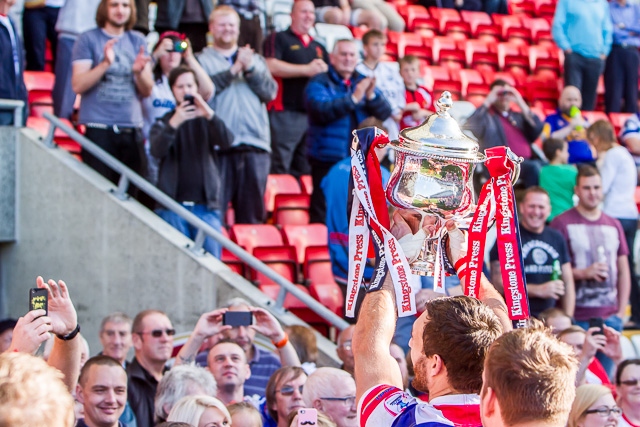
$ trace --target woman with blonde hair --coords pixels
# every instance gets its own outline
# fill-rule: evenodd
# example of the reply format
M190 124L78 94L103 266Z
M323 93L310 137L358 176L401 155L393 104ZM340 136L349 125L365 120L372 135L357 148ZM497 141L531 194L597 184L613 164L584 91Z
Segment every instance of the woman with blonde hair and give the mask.
M570 412L567 427L617 427L619 418L622 412L617 405L610 389L606 386L593 384L580 385L576 390L576 396Z
M172 408L167 418L167 421L175 421L187 423L195 427L227 427L231 426L231 416L223 403L216 398L205 395L194 395L187 396L179 400Z

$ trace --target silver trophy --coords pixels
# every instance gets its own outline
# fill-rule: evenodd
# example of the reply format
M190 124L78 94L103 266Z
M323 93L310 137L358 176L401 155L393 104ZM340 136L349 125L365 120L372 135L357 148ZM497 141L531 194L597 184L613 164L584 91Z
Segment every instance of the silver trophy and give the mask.
M467 228L475 210L473 184L473 172L476 163L483 163L487 157L479 151L479 144L464 134L455 120L450 115L448 111L453 105L450 92L445 91L436 103L436 112L419 126L402 130L398 140L389 143L396 152L396 162L386 190L386 195L391 204L399 208L420 210L426 215L436 216L436 232L425 240L417 259L410 264L413 274L434 276L438 240L446 234L445 218L454 220L460 228ZM511 182L517 181L521 158L517 158L510 151L510 158L517 164Z

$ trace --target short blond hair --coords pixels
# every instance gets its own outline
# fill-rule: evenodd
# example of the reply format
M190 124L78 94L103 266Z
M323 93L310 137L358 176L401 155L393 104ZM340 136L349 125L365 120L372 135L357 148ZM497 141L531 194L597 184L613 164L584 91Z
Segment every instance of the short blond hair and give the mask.
M167 418L167 421L175 421L184 422L196 426L198 425L202 415L207 408L215 408L221 411L227 418L230 423L231 417L225 405L217 398L205 395L193 395L184 397L175 404L171 410Z
M63 381L63 376L61 372L50 366L42 359L23 353L12 353L0 354L0 427L38 427L42 426L57 427L69 427L74 426L74 401Z
M235 16L238 23L240 22L240 18L238 14L235 9L230 6L226 5L220 5L215 8L211 13L208 20L209 24L213 23L216 17L221 16L228 16L230 15Z
M592 384L586 384L579 386L576 390L576 394L569 416L567 427L576 427L591 405L592 405L599 399L608 394L612 394L610 389L604 385Z

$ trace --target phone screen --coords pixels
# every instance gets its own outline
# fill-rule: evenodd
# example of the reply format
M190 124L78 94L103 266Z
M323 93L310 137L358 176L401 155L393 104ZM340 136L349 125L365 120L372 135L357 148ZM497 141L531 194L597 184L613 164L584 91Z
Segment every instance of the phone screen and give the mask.
M591 328L596 327L600 330L594 333L603 335L604 333L603 326L604 328L604 322L602 318L590 318L589 321L589 328Z
M253 324L253 316L252 312L246 311L229 311L223 314L223 325L238 326L247 326Z
M29 311L39 309L43 309L46 311L46 315L48 315L48 293L47 289L35 288L31 288L29 292Z
M318 418L317 410L312 408L300 408L298 411L298 421L297 426L299 427L316 426Z

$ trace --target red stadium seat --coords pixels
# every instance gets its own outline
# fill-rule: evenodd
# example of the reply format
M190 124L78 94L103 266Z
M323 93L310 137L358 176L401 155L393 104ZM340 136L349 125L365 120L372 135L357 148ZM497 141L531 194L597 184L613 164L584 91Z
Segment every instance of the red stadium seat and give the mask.
M460 47L464 46L466 64L466 68L472 68L481 71L497 71L499 68L499 63L497 54L495 44L486 42L482 40L475 40L472 39L458 42L459 46Z
M489 38L495 41L498 41L500 37L500 27L494 24L492 19L487 13L478 11L463 11L460 11L461 18L464 22L468 23L470 27L471 35L474 39L478 39Z
M556 1L554 0L533 0L535 5L535 16L542 17L553 17L555 13Z
M331 261L328 247L326 244L321 246L307 246L305 252L303 267L303 276L307 279L314 278L317 280L324 276L324 282L329 278L333 279L333 274L331 268Z
M309 224L309 217L310 195L300 193L302 194L278 194L275 196L273 216L272 217L274 224L281 225L289 224L302 225Z
M401 58L407 55L413 55L426 60L432 60L432 53L424 45L423 39L420 35L411 33L397 33L397 54L399 58Z
M526 87L526 92L524 95L528 100L531 105L536 106L544 110L557 108L557 100L559 96L558 81L557 79L550 78L547 76L538 76L534 75L527 78Z
M342 316L344 307L345 298L342 289L334 281L328 282L318 282L312 281L309 287L310 295L320 302L324 306L326 307L338 316Z
M450 91L453 99L461 100L461 85L460 81L452 78L448 68L440 66L432 66L426 68L424 76L425 85L432 95L434 99L438 99L441 93L446 90Z
M497 49L498 59L501 70L508 70L512 72L517 69L527 75L529 71L529 60L528 53L525 55L526 46L522 46L508 42L503 42L498 44Z
M542 18L530 18L524 19L523 17L522 22L523 26L531 31L531 38L533 44L539 44L550 45L555 46L551 33L551 27L549 23L546 19Z
M407 5L405 10L407 14L402 17L405 18L406 26L406 31L410 32L414 30L417 19L421 22L429 22L432 18L428 11L424 6L418 5Z
M517 14L522 16L528 15L533 15L535 12L535 3L531 0L509 0L508 3L509 14Z
M275 194L299 194L301 191L300 186L296 178L291 175L283 174L270 174L268 177L265 191L264 200L267 212L273 212L275 199Z
M447 36L439 36L433 38L432 43L433 63L455 69L463 68L465 63L465 50L459 48L455 40Z
M306 194L311 195L313 191L313 184L311 175L302 175L300 178L301 189L303 194Z
M489 91L489 84L487 84L478 70L462 69L459 73L461 85L461 90L463 98L477 106L483 103Z
M54 135L54 141L58 146L75 155L79 155L81 151L81 146L62 130L60 128L56 128ZM49 131L51 123L43 117L32 117L27 117L27 127L36 130L44 137L46 137ZM62 119L60 120L68 126L73 128L73 125L66 119Z
M616 135L618 135L621 129L624 125L627 119L633 115L633 113L609 113L609 119L612 124L614 127Z
M292 283L296 283L298 278L296 256L296 249L292 246L266 246L254 248L253 255L267 265L281 276ZM259 272L252 270L250 279L259 285L275 283L275 282Z
M241 276L245 276L245 264L235 255L223 247L221 255L221 261L235 273ZM221 230L221 234L228 238L230 237L226 229L223 227Z
M284 245L281 233L274 225L266 224L235 224L231 229L230 235L233 241L250 253L253 253L254 248L266 246L280 246Z
M557 51L559 50L555 46L539 45L529 46L529 61L531 73L538 74L546 72L550 72L552 77L557 78L561 75L561 69Z
M448 35L454 38L466 38L471 35L470 25L462 20L457 10L433 7L429 7L430 16L435 19L439 24L439 32L443 35Z
M30 115L36 117L42 117L43 112L48 112L53 113L53 102L51 93L54 85L55 77L53 73L46 71L24 71L24 80L28 95L28 102L30 110Z
M328 233L326 225L318 223L313 224L305 225L287 225L283 226L282 231L283 236L286 243L293 246L297 249L299 264L304 264L306 249L309 246L326 246L328 243Z
M609 121L609 118L605 112L601 111L582 111L582 115L586 118L589 123L592 124L599 120L602 120Z
M517 44L530 44L531 40L531 31L523 26L519 16L511 15L504 15L494 14L493 17L494 23L501 28L501 35L503 40L513 42Z

